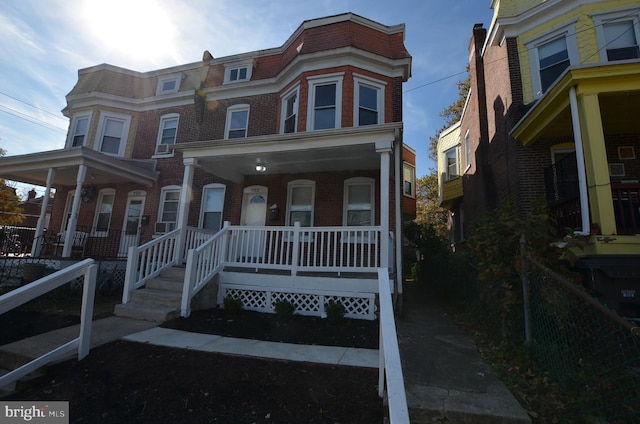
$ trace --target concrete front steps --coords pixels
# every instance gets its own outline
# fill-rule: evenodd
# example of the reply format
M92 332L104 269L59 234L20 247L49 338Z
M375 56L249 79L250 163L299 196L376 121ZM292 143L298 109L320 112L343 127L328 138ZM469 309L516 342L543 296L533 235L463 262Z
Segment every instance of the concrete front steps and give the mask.
M146 282L145 288L135 290L131 293L131 297L129 303L116 305L114 311L115 316L157 322L164 322L179 317L181 304L181 299L184 281L185 269L177 267L164 269L159 276Z

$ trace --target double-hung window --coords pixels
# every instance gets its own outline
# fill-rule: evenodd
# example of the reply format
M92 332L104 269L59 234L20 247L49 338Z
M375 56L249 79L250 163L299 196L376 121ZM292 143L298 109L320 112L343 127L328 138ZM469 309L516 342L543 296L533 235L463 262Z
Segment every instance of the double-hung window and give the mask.
M403 195L410 197L415 197L415 167L405 162L403 165Z
M249 114L249 105L243 104L235 105L228 108L227 113L225 139L243 138L247 137L248 122Z
M543 44L538 47L538 54L541 85L542 91L545 92L569 66L570 62L566 39L565 37L560 37Z
M471 167L472 145L471 147L470 133L468 129L465 134L464 140L465 158L465 172Z
M293 133L297 131L298 103L299 105L299 87L297 87L285 94L282 99L282 118L281 133Z
M130 121L130 117L125 115L115 114L103 114L101 117L99 126L100 130L98 137L97 149L101 152L104 153L117 156L123 156L125 150Z
M446 171L445 180L448 181L456 178L459 176L458 155L458 148L454 147L444 152L445 160Z
M640 34L640 8L636 6L632 8L627 8L619 10L600 12L595 12L592 16L595 26L601 62L603 63L622 60L631 60L640 58L640 50L639 46Z
M163 233L171 231L176 228L179 207L180 199L180 192L181 190L179 186L167 186L162 188L161 195L159 213L159 218L156 224L156 233Z
M344 191L344 225L349 226L370 226L374 225L374 180L370 178L358 177L345 180Z
M288 183L287 212L286 225L293 225L298 221L302 227L308 227L313 226L313 218L315 191L315 182L310 180L295 180Z
M159 126L157 145L156 150L156 154L162 155L171 153L170 152L169 146L174 145L176 141L179 115L175 114L169 114L171 115L166 115L161 118L160 127Z
M94 218L93 229L93 235L99 237L107 237L110 225L110 221L112 216L115 193L115 189L102 189L99 194Z
M309 77L309 102L307 124L307 131L340 128L341 124L342 98L342 75L328 77Z
M621 60L636 59L640 57L637 34L636 33L636 25L634 25L634 20L622 20L603 24L603 29L606 46L607 61L616 61Z
M87 139L91 114L84 114L74 118L73 126L73 130L69 144L70 147L76 147L85 145Z
M62 228L62 231L66 231L72 214L72 209L74 201L75 194L75 190L72 190L68 192L65 207L64 216L64 220Z
M570 23L555 30L525 42L526 47L530 53L530 64L532 79L533 95L537 98L547 91L553 84L565 71L570 65L580 63L579 55L575 32L575 23Z
M200 227L205 229L219 231L222 227L222 218L224 206L225 186L222 184L213 183L203 187L203 191L200 221Z
M384 83L359 76L354 76L354 88L355 86L354 99L355 108L354 115L354 126L360 126L378 124L384 123Z

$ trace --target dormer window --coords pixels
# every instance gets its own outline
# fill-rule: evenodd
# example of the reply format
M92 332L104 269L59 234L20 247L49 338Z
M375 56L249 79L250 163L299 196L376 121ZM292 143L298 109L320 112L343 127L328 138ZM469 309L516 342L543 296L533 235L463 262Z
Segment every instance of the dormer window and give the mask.
M174 93L179 90L180 80L180 75L174 75L167 77L163 77L158 80L157 92L156 95L166 94L170 93Z
M225 73L225 83L233 83L237 82L248 81L251 79L252 69L252 64L243 64L241 65L232 65L226 66Z

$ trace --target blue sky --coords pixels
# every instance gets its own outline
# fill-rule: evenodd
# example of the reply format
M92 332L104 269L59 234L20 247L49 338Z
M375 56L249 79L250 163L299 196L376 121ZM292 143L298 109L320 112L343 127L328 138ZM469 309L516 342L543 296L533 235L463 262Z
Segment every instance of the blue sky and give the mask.
M489 0L137 0L4 0L0 12L0 145L9 156L63 148L69 121L60 112L65 105L65 97L77 80L78 69L106 63L138 71L146 71L200 61L204 50L209 50L216 57L281 46L297 27L305 20L347 12L352 12L386 25L406 24L405 45L413 57L412 76L404 87L404 140L417 151L417 176L424 176L435 164L428 160L428 139L444 122L438 113L454 101L457 95L456 81L463 79L468 57L468 42L474 23L482 23L488 28L492 15ZM28 191L31 187L17 184L19 194Z

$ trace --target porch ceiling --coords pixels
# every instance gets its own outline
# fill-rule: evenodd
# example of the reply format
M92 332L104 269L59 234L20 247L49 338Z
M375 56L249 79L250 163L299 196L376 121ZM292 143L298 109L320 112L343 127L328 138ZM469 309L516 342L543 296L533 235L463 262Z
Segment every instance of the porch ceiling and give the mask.
M597 93L604 133L609 135L618 134L631 134L640 132L640 111L637 107L640 102L640 62L620 65L609 65L571 69L535 104L511 132L514 137L526 145L530 144L541 138L569 137L573 136L572 120L569 103L569 91L571 87L576 87L578 96Z
M65 149L15 156L3 157L0 161L0 178L35 185L46 186L49 168L53 168L57 171L52 186L76 186L78 170L80 165L85 165L87 169L84 185L129 182L137 183L146 186L151 186L159 176L155 169L155 163L151 161L142 161L128 160L109 156L85 147Z
M177 145L175 149L182 150L184 158L196 158L198 166L217 176L239 183L248 175L260 175L376 169L380 168L380 158L379 149L390 148L399 137L400 124L386 124L367 128L345 129L325 131L321 133L302 133L248 138L241 141L217 140L205 142L196 142ZM255 166L259 163L267 167L266 172L258 172Z

